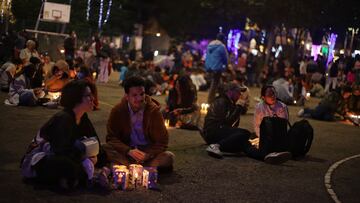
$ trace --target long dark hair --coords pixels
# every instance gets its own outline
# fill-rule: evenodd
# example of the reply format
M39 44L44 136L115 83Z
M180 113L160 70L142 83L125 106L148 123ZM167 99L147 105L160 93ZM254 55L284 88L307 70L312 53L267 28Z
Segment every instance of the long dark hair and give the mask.
M60 102L61 106L62 106L66 109L72 109L78 104L82 102L82 98L86 88L87 87L91 88L90 87L89 82L88 82L84 80L73 80L65 85L62 90Z
M181 103L190 105L197 100L197 94L196 89L189 76L181 76L175 81L175 85L173 86L176 86L176 84L179 84L180 94L179 96L181 97Z

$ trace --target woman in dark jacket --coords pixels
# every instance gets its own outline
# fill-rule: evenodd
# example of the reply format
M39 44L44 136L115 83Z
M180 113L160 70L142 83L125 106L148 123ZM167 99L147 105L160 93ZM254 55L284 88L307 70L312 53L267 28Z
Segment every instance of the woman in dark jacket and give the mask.
M24 157L22 164L22 172L25 177L35 177L42 182L49 184L58 184L61 188L66 189L73 188L79 183L85 184L92 180L94 175L94 165L103 163L103 159L99 153L100 143L99 139L93 126L86 113L93 110L93 106L94 98L88 82L81 80L69 82L63 89L60 103L65 109L57 113L47 122L41 128L38 134L30 145L27 153ZM80 140L84 138L92 138L95 143L97 150L93 151L89 151L84 143ZM36 173L31 174L31 170Z
M191 80L188 76L180 76L175 82L174 87L169 91L169 95L166 102L167 105L165 111L165 118L170 118L170 126L176 126L186 128L196 128L200 117L199 110L197 103L197 94L196 89Z

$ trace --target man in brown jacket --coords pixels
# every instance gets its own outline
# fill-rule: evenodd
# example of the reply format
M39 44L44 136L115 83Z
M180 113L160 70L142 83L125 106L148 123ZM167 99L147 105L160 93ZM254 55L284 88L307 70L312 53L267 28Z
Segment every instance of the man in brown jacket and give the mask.
M127 165L134 163L139 163L144 165L157 167L159 171L163 170L165 171L172 170L174 157L173 152L165 151L168 146L168 133L164 124L164 120L160 111L160 106L153 101L152 98L145 94L145 81L140 77L135 76L126 80L124 86L125 94L120 103L115 106L112 110L107 125L107 132L106 141L107 143L104 148L110 161L116 163Z

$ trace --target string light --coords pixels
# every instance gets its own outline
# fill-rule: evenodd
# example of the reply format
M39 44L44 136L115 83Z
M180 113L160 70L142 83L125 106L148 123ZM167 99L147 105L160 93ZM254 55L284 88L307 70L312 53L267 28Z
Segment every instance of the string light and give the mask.
M91 0L88 0L87 3L86 17L86 20L89 21L90 9L91 4Z
M108 7L105 20L104 21L103 25L104 25L108 22L110 14L112 4L112 0L109 0Z
M100 31L102 26L102 22L103 8L103 4L104 4L103 0L101 0L100 3L99 17L98 22L98 28Z

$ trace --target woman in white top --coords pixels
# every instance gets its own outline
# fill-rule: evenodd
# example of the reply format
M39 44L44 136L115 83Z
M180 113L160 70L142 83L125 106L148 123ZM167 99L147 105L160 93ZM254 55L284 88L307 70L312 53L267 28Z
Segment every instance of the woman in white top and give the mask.
M276 92L274 86L270 85L262 87L261 92L261 97L262 101L261 101L257 104L255 108L254 119L254 129L257 137L259 138L260 136L260 125L264 117L269 116L273 116L275 115L282 118L288 119L289 116L286 104L282 103L282 102L277 100L276 97Z

